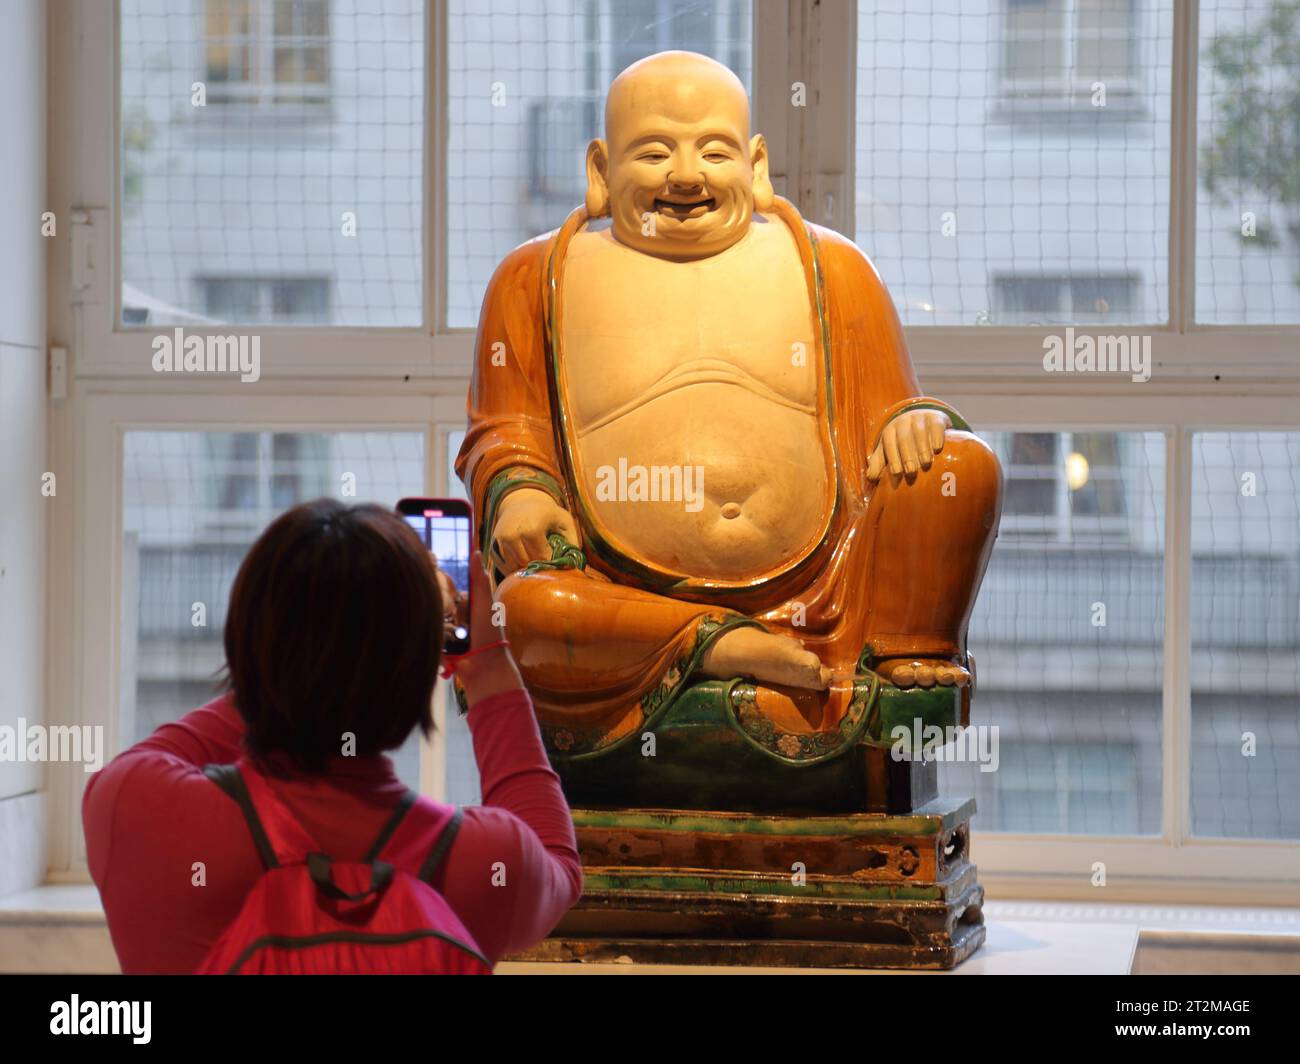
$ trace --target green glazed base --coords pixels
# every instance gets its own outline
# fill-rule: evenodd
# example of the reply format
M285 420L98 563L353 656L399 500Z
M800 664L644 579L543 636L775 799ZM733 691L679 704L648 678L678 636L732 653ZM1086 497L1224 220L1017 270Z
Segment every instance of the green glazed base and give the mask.
M910 738L919 719L922 727L955 728L962 724L962 696L958 688L902 689L879 683L876 698L868 681L858 681L864 710L846 732L819 736L815 747L804 737L782 735L746 707L754 688L743 681L709 680L690 685L647 733L602 751L573 757L550 749L551 759L572 805L624 807L642 806L820 814L863 810L866 791L866 746L892 747L895 726L908 729L901 750L913 753Z

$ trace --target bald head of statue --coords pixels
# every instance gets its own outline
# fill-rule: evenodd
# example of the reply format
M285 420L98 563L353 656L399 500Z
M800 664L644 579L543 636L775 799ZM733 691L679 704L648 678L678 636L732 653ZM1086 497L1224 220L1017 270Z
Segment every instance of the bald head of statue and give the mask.
M749 134L749 103L743 84L731 70L709 57L690 52L671 51L654 54L627 67L611 84L605 107L605 138L591 141L587 151L587 212L591 217L611 216L613 236L621 243L655 257L683 261L715 255L737 243L748 232L754 211L770 210L773 196L764 137Z

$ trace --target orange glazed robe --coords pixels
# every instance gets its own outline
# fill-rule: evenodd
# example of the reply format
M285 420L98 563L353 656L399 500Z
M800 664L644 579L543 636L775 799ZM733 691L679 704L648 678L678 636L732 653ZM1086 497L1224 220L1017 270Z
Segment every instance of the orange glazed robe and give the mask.
M573 515L583 540L586 568L535 568L508 575L500 585L507 632L551 750L574 754L597 751L640 734L643 723L680 693L714 639L734 626L753 625L797 638L833 669L835 679L826 693L760 687L759 708L786 732L807 733L834 729L847 708L860 666L886 657L919 655L964 661L967 620L994 536L1001 479L995 457L977 437L951 430L932 468L910 484L866 480L867 461L887 420L916 405L949 409L921 396L892 300L871 263L853 243L830 230L803 222L793 205L778 197L771 219L789 225L800 250L813 310L821 381L819 409L829 422L836 497L822 541L769 575L744 585L718 585L664 573L646 559L629 557L602 537L567 455L556 372L562 271L569 240L588 219L579 208L560 229L514 249L496 270L485 296L477 336L475 365L468 403L469 428L455 467L472 494L484 556L491 556L488 538L500 499L519 486L542 487Z

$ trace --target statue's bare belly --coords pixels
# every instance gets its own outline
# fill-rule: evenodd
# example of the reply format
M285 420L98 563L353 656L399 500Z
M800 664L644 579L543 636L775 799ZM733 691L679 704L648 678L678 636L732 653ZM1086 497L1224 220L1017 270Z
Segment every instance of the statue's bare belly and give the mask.
M658 567L695 579L728 582L756 580L791 563L817 544L833 503L827 429L818 418L822 370L816 349L806 283L794 240L781 222L756 223L748 238L722 254L696 263L668 263L621 246L607 233L579 233L570 247L564 280L560 387L569 422L568 443L585 502L594 510L612 544Z

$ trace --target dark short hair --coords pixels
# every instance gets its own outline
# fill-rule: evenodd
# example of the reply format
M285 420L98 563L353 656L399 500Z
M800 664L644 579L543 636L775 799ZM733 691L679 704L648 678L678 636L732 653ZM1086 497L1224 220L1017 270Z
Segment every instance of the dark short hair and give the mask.
M277 753L308 772L324 770L326 758L344 753L344 733L355 735L355 754L365 756L400 747L417 724L427 737L433 729L432 705L443 636L443 610L435 566L416 533L399 516L374 504L349 506L330 498L296 506L276 519L251 547L234 580L224 634L228 688L247 726L245 746L257 761Z

